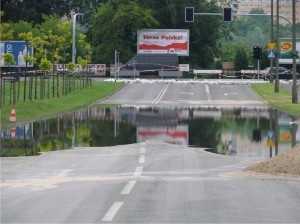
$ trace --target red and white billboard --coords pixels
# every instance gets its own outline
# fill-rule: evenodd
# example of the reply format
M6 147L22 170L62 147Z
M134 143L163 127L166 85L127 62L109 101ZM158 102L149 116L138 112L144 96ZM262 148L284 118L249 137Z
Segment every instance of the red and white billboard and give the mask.
M137 39L137 54L149 54L153 53L168 54L168 53L172 54L176 54L179 56L189 56L189 30L183 29L142 29L138 30Z
M162 142L171 144L178 145L188 146L188 126L184 125L180 125L176 127L137 127L137 142L144 142L148 140Z

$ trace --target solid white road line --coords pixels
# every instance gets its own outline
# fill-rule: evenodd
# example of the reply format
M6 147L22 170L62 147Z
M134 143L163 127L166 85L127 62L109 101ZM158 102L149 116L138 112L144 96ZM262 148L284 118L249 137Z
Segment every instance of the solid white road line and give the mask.
M133 176L140 176L143 170L143 167L137 167L135 172L134 172Z
M102 221L112 221L114 217L120 208L124 203L125 202L115 202L108 211L103 218Z
M130 193L136 183L136 181L129 181L125 186L122 191L121 194L125 195Z
M141 164L145 163L145 155L140 155L139 162Z
M156 98L152 101L152 104L156 104L160 101L167 90L169 85L168 83L159 93Z

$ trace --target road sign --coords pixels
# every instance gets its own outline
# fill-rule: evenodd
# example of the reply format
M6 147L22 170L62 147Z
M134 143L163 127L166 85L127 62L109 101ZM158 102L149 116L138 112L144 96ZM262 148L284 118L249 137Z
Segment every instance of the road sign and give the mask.
M268 47L270 51L273 51L275 49L276 45L276 43L270 42L269 44L268 42Z
M270 131L272 130L268 131L266 138L267 138L267 146L270 147L274 147L275 145L275 135L274 131Z
M276 54L276 52L272 50L271 50L269 51L268 52L268 58L275 58Z
M189 69L189 64L179 64L179 71L187 71L188 73Z
M97 72L104 72L105 70L105 65L101 64L98 64L97 67Z
M283 143L283 142L287 143L292 141L292 127L289 125L281 124L283 125L279 125L279 141Z

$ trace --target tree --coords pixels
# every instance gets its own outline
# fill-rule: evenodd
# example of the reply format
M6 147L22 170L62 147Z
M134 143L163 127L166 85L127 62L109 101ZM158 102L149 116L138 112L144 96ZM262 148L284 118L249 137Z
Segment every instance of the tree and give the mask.
M45 76L46 74L46 72L51 70L51 66L52 66L51 62L45 58L41 59L41 61L39 65L40 69L45 71ZM45 77L42 77L41 75L40 81L41 79L40 92L40 99L43 99L45 95ZM49 78L48 81L48 91L47 95L48 99L50 97L49 94L50 96L49 89Z
M28 65L28 63L33 62L35 57L29 56L29 50L32 44L33 36L32 32L27 32L29 33L20 33L18 37L25 41L26 51L25 55L24 56L26 68L25 67L25 72L26 73ZM32 87L31 89L32 81L32 77L30 77L31 83L30 81L29 92L29 99L32 100ZM24 87L24 102L26 99L26 74L25 74Z
M1 23L0 30L0 40L9 40L13 39L13 30L10 25L9 23ZM0 16L2 21L2 17L4 16L4 12L2 11L0 11Z
M1 0L1 9L5 11L5 15L3 16L2 21L5 22L11 21L17 23L20 19L29 22L33 22L33 24L38 24L44 21L43 15L50 15L54 14L60 17L65 16L69 14L70 10L68 6L70 0L42 0L44 1L36 0Z
M114 50L117 49L124 60L128 60L133 56L136 51L136 37L137 29L143 28L154 27L158 27L158 21L153 18L151 10L143 8L137 3L139 1L124 1L112 0L105 4L101 5L98 11L93 18L92 45L97 46L94 48L93 61L100 61L106 63L112 63L114 58Z
M10 53L7 53L1 56L4 58L4 65L10 67L10 65L12 65L16 63L14 59L14 55Z
M239 48L236 53L235 60L235 70L238 71L242 69L246 69L248 66L248 60L247 55L244 49L243 48Z

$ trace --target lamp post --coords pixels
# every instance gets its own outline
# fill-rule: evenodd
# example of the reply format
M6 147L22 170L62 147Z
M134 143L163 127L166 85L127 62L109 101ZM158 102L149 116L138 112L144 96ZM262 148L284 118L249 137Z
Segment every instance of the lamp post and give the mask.
M74 63L75 65L76 51L75 40L76 24L76 20L77 16L83 15L83 13L75 13L73 16L73 34L72 49L72 63Z

